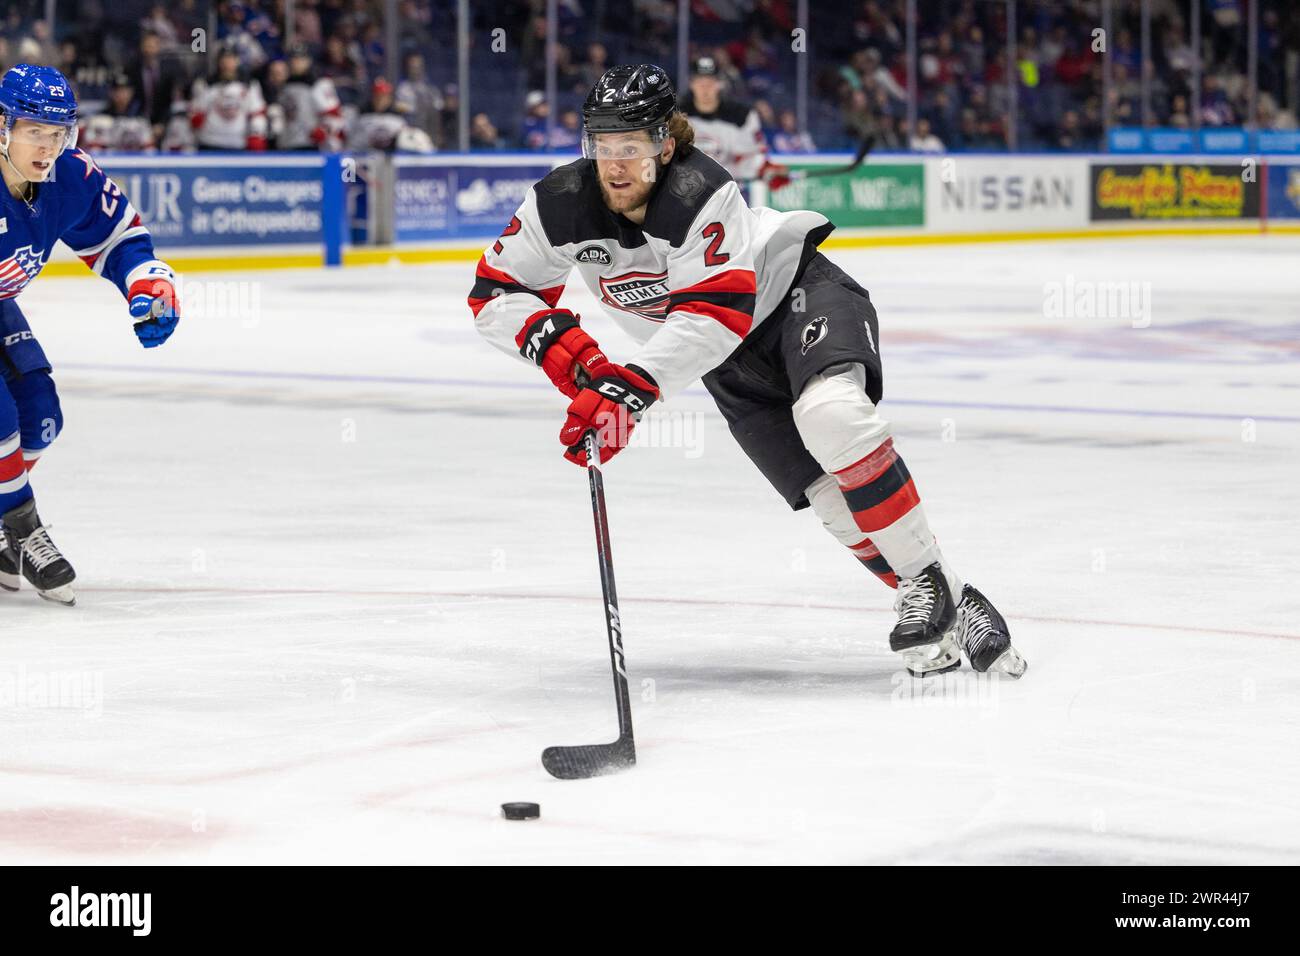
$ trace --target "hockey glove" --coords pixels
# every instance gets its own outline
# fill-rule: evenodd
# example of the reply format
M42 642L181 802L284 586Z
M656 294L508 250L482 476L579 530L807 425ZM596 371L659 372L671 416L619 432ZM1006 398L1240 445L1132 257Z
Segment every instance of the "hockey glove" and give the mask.
M608 360L594 340L578 326L578 316L563 308L537 312L515 338L522 356L540 366L559 390L569 398L576 398L581 390L578 381L584 382L592 376L598 367L609 365Z
M606 364L598 369L597 374L569 405L568 415L560 434L560 441L566 447L565 458L580 466L586 466L585 434L590 430L595 430L601 447L601 464L605 463L628 444L632 430L644 411L659 397L658 387L644 371L636 368Z
M765 162L760 171L760 177L766 184L769 190L773 192L781 190L791 182L790 171L788 167L784 165Z
M135 320L135 332L143 347L152 348L162 344L173 332L180 318L178 300L169 269L165 274L159 268L150 276L145 276L133 282L128 290L128 300L130 313Z

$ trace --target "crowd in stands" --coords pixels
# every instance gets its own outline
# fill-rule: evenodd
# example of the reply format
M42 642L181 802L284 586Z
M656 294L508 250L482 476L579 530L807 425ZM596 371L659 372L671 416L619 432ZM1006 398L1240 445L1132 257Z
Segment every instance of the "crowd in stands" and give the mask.
M795 0L691 0L691 55L713 55L731 96L753 103L773 153L846 149L871 132L879 150L1003 150L1008 142L1009 68L1017 81L1016 142L1020 149L1076 151L1102 148L1105 108L1114 126L1232 126L1247 123L1246 0L1202 0L1201 50L1191 45L1186 2L1151 0L1150 107L1143 117L1139 0L1113 0L1112 35L1103 38L1113 71L1108 104L1103 103L1102 53L1096 50L1101 0L1017 0L1015 63L1007 64L1007 5L987 0L918 0L917 126L909 128L905 0L853 0L832 4L812 3L808 34L796 35ZM57 0L54 28L44 20L45 0L7 0L0 21L0 70L20 61L58 66L69 76L84 107L83 141L100 149L180 151L211 149L355 149L455 150L461 101L455 81L456 0L397 0L397 76L390 75L382 0L295 0L287 23L284 0ZM677 0L559 0L555 35L548 34L544 0L474 0L472 7L470 145L473 150L575 151L580 139L582 96L604 69L617 62L654 61L676 72ZM1262 128L1294 128L1300 87L1300 23L1288 0L1259 0L1258 121ZM810 88L806 129L796 114L796 78L803 49L808 54ZM545 95L547 42L553 44L557 68L554 120ZM1193 83L1198 55L1201 69L1199 89Z

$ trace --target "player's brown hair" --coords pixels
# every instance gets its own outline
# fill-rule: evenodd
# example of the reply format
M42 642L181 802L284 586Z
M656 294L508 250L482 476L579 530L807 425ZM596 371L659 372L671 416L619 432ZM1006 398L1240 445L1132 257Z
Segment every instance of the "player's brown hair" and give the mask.
M687 157L694 147L695 132L685 114L676 109L670 116L668 122L668 132L676 142L675 156Z

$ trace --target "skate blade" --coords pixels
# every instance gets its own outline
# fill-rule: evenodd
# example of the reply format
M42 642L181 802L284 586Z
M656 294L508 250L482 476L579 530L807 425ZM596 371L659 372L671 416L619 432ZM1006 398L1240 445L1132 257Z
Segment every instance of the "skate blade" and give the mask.
M18 591L20 586L20 579L17 575L13 575L0 573L0 589L13 592Z
M957 669L961 666L961 657L951 631L937 643L922 645L902 651L905 667L913 677L924 677L948 672Z
M42 599L65 606L74 606L76 602L76 597L70 585L65 585L60 587L37 592Z
M989 666L986 673L997 673L1018 680L1027 670L1027 662L1014 647L1009 645L1005 651Z

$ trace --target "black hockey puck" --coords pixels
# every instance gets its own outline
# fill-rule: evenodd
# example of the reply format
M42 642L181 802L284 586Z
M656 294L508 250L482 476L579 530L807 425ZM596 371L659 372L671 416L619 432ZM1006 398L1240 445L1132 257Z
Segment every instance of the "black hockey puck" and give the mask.
M501 805L503 816L509 820L521 820L536 819L540 817L540 804L528 802L509 802Z

